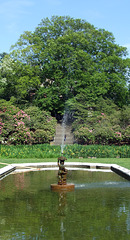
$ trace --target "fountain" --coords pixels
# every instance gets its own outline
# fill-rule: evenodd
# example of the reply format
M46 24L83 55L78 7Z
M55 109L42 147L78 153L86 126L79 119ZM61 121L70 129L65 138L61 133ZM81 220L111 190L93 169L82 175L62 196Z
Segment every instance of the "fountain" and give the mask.
M64 117L63 115L62 128L62 136L61 149L61 154L63 154L64 146L65 148L66 134L66 127L68 120L68 112L65 112Z
M63 156L64 150L66 139L66 128L69 118L69 112L66 110L63 117L62 124L62 133L61 150L61 155L58 159L58 164L59 168L58 175L58 184L51 184L51 189L54 191L70 191L74 190L74 184L67 184L66 179L68 170L65 168L64 163L66 159L67 161L67 158Z
M64 165L64 161L68 159L63 156L62 156L58 158L58 164L59 168L58 175L58 184L51 184L51 189L55 191L70 191L74 190L75 185L73 184L67 184L66 179L68 170L66 169Z

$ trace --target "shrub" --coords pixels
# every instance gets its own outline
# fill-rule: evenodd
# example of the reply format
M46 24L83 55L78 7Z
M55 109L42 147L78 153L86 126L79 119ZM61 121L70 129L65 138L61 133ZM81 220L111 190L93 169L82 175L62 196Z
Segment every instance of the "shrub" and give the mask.
M77 118L74 122L73 125L75 140L76 138L77 143L84 144L119 144L117 145L124 144L129 144L130 142L130 130L129 119L126 115L127 113L129 116L128 111L128 107L123 110L117 111L114 108L113 113L112 111L110 115L108 115L103 112L98 113L98 115L94 112L96 111L91 111L91 117L86 117L82 123L77 123ZM125 116L125 119L122 118L122 113L124 117Z
M26 125L30 128L31 131L33 131L34 143L48 143L52 140L53 140L55 132L56 123L56 119L54 117L53 118L49 112L42 111L37 107L32 106L25 110L28 115L29 113L30 119L30 121L26 121Z
M91 144L95 142L95 136L93 134L93 130L89 129L86 127L81 127L76 131L75 131L74 135L75 133L75 138L79 144Z
M30 130L26 126L24 120L27 119L29 120L30 119L28 115L23 111L16 107L10 104L10 102L2 101L0 103L0 119L1 123L0 134L0 142L6 144L28 144L32 142L32 138Z
M50 114L44 111L41 111L39 108L35 107L30 107L26 112L14 106L9 102L4 101L0 101L0 143L5 144L23 144L44 143L48 143L53 139L55 131L56 119L52 118Z

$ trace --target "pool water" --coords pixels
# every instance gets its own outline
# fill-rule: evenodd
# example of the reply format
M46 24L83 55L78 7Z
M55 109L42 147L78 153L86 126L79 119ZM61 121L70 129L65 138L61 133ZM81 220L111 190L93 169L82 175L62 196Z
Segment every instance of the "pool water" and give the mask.
M75 190L71 192L52 192L50 188L50 184L57 183L57 171L49 171L27 172L16 174L12 174L0 181L0 240L30 240L39 240L43 239L48 240L112 240L116 239L123 240L130 239L130 182L113 173L82 171L69 171L67 178L69 183L71 182L75 184Z

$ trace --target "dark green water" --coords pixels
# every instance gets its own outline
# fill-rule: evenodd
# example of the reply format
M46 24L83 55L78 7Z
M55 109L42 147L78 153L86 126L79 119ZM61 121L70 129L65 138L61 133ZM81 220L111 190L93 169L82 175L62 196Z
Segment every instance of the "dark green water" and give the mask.
M90 172L80 171L69 171L68 176L68 182L72 182L75 183L75 191L66 193L61 193L51 192L49 184L57 182L57 171L41 171L37 172L23 173L15 175L11 175L0 181L0 240L42 240L40 239L49 240L125 240L130 239L130 183L113 173Z

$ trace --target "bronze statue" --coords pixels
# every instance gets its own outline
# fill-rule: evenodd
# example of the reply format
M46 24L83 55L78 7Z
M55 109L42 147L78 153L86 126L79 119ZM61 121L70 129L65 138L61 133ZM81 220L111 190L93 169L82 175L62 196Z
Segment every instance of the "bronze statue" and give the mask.
M73 183L71 183L67 184L66 181L67 174L68 170L66 169L64 165L64 161L68 159L64 157L63 158L63 154L62 156L58 158L58 164L59 168L58 173L58 184L51 184L51 189L54 191L73 191L75 186Z
M64 165L64 161L68 159L62 156L58 158L58 164L59 168L58 175L58 185L66 185L66 180L67 170Z

